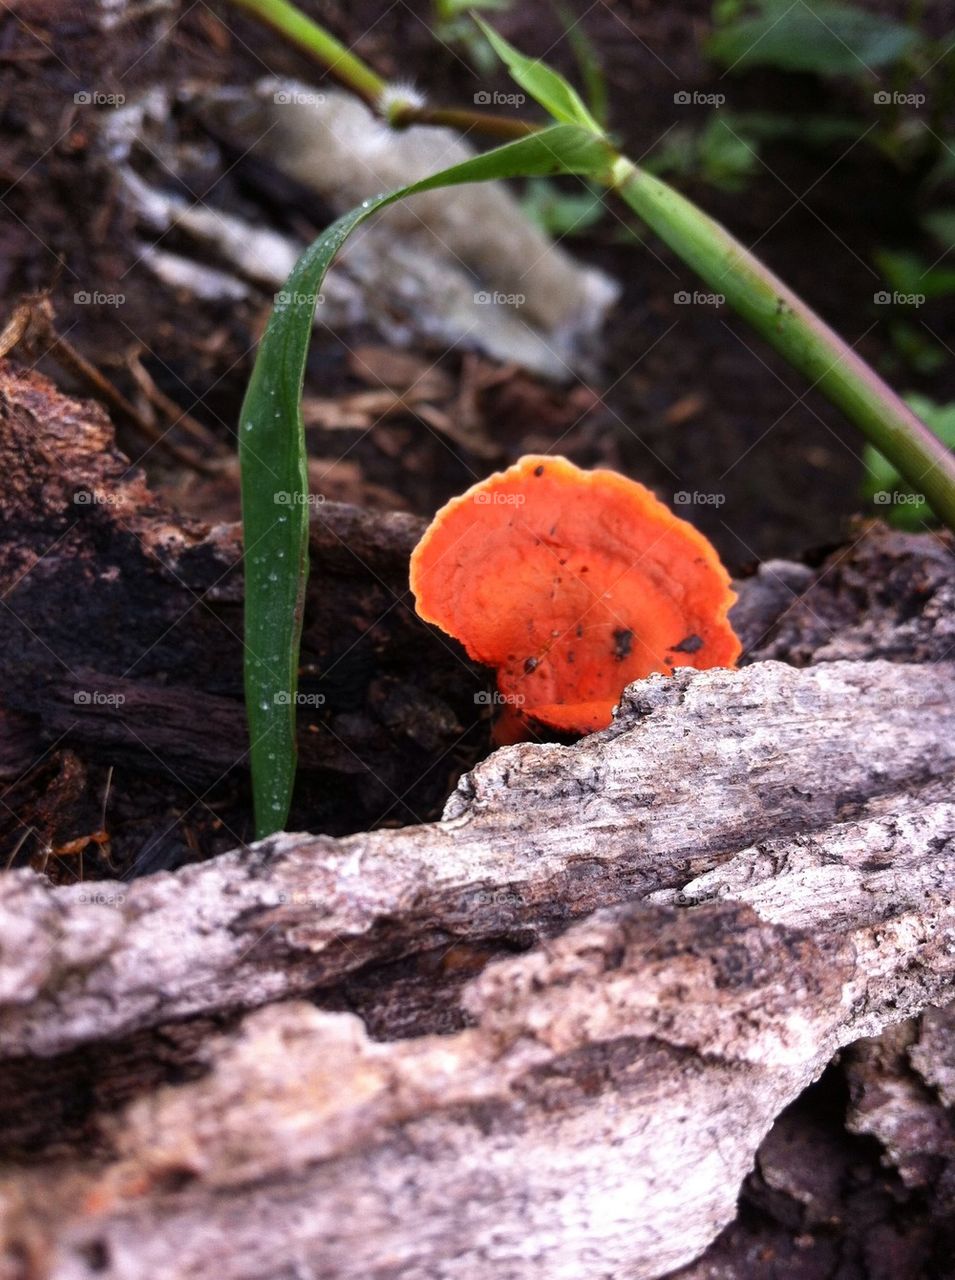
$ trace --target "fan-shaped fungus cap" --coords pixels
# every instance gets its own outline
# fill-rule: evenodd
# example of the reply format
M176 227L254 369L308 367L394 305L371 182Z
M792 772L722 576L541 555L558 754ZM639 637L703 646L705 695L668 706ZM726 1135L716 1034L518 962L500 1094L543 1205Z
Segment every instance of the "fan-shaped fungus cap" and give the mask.
M671 674L678 664L701 668L734 665L742 648L727 618L736 597L718 554L702 533L675 515L644 486L610 470L583 471L563 457L525 456L504 472L492 475L440 509L411 556L410 580L419 616L461 641L471 658L496 669L499 692L510 713L568 732L588 732L607 726L625 685L655 672Z

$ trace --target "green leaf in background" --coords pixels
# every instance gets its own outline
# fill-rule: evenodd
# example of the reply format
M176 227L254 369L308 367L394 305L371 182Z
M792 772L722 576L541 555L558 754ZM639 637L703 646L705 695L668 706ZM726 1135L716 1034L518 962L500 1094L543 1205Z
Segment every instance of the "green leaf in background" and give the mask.
M434 6L435 14L439 21L450 21L464 16L471 10L495 11L506 11L510 6L511 0L435 0Z
M529 181L520 202L525 215L549 235L559 238L582 234L596 224L607 211L601 190L592 186L587 186L577 191L565 191L554 181L547 179L534 179Z
M724 25L739 18L744 12L746 7L746 0L714 0L712 15L714 23L718 25Z
M783 114L713 108L702 126L676 125L644 164L649 171L661 175L675 175L692 182L701 180L720 190L739 193L760 169L760 144L783 142L806 149L824 149L834 144L845 144L859 140L859 119L811 114Z
M918 530L935 520L934 514L924 498L919 498L908 484L878 450L867 444L863 456L865 471L862 489L864 496L875 504L877 514L894 527L909 530ZM910 394L904 398L912 409L948 447L955 451L955 402L940 406L924 395Z
M554 0L554 7L564 29L564 34L574 55L584 89L586 103L592 115L602 128L606 128L609 116L609 98L607 82L598 50L587 34L579 17L561 0Z
M889 324L888 330L894 354L908 372L929 377L939 372L947 364L948 358L944 349L935 342L923 325L911 323L904 319L893 319ZM890 362L888 367L894 367Z
M558 122L579 126L602 137L603 131L574 88L558 73L542 62L522 54L475 14L475 19L490 44L507 67L513 79L533 97Z
M834 144L858 141L860 129L859 119L847 116L812 114L800 114L751 111L733 112L720 110L720 117L739 134L758 141L774 143L783 141L807 148L824 148Z
M369 201L335 221L301 256L277 300L261 342L240 415L239 443L244 537L245 599L245 689L257 838L279 831L287 818L294 783L297 673L306 580L309 517L305 438L301 410L301 395L316 303L327 269L351 231L379 209L414 193L470 182L571 173L606 177L611 153L602 138L573 125L557 125L475 157L407 187Z
M753 16L732 17L707 40L705 48L709 56L732 70L743 70L760 64L787 71L856 76L897 62L916 47L920 39L913 29L866 10L827 0L758 0Z
M688 126L678 126L669 132L665 140L643 165L648 171L660 175L676 175L688 181L701 180L718 189L730 192L742 191L759 166L757 141L748 136L739 121L728 113L713 113L701 130Z
M943 208L927 212L922 219L923 224L938 242L948 249L955 243L955 209L949 208Z
M919 296L930 299L948 296L955 293L955 266L946 264L930 265L920 254L909 251L896 251L882 249L875 254L875 260L885 282L895 291L904 295Z

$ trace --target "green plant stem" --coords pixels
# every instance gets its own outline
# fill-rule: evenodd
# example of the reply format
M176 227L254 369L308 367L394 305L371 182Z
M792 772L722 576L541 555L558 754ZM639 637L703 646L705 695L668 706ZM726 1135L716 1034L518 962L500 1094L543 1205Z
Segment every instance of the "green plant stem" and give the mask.
M917 492L923 493L936 515L955 531L955 457L895 393L828 325L722 226L665 183L620 156L612 166L611 185L640 218L798 370L849 417Z
M230 0L265 22L322 64L338 79L376 110L388 83L351 52L333 35L286 0Z
M364 101L376 114L383 115L394 128L402 128L415 124L452 127L463 132L475 131L499 140L510 140L538 131L541 126L530 122L463 109L433 108L400 101L386 108L389 83L349 50L325 28L304 14L288 0L230 0L269 25L328 70L332 75Z
M463 133L475 131L492 138L504 141L520 138L542 130L540 124L511 117L473 112L467 109L439 108L402 104L388 113L389 122L398 129L414 124L453 128Z

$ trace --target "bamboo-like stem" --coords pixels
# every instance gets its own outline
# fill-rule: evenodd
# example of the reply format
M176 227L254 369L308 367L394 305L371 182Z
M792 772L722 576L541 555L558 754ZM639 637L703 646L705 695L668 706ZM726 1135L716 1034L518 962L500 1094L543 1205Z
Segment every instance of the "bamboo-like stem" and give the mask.
M722 226L664 182L619 155L612 166L611 187L664 242L759 333L832 402L842 410L917 492L923 493L936 515L955 531L955 457L864 360L804 302Z

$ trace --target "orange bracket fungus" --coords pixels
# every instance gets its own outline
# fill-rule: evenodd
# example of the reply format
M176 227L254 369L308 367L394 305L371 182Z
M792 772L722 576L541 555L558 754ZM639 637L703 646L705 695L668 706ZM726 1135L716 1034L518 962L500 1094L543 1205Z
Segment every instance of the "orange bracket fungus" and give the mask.
M500 700L506 709L496 732L498 741L519 741L534 721L567 733L587 733L607 726L625 685L653 673L671 674L677 665L705 668L734 665L742 649L727 616L736 598L718 554L701 532L675 515L644 486L610 470L584 471L560 456L525 456L507 470L490 476L441 508L411 556L410 580L419 616L461 641L470 657L496 669Z

